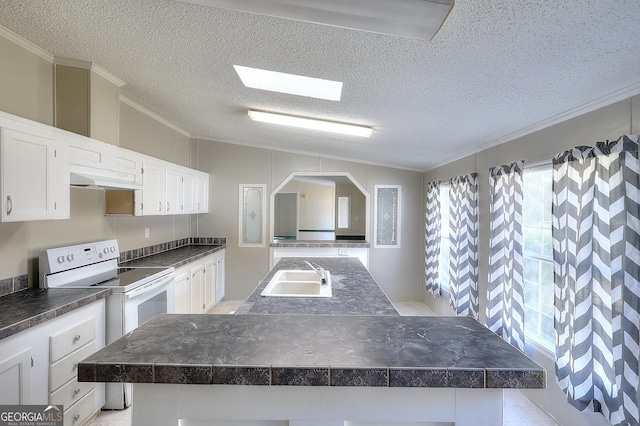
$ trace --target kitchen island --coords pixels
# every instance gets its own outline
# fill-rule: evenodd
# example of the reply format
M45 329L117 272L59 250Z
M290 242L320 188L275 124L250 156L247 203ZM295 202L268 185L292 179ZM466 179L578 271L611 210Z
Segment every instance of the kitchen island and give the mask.
M315 257L311 258L289 257L282 258L239 308L235 313L266 314L281 314L330 315L388 315L397 316L398 313L389 299L363 265L357 258L349 257ZM333 296L329 298L297 297L264 297L260 294L278 270L300 270L311 269L304 261L309 260L331 272L331 284Z
M544 388L546 377L542 368L471 318L449 317L403 317L396 314L381 315L335 314L326 305L324 314L296 314L253 312L265 300L254 297L270 278L271 272L246 302L252 304L246 315L162 315L156 317L79 364L79 380L93 382L133 382L134 386L133 425L174 425L222 424L311 426L362 426L382 423L427 425L437 422L447 422L459 425L500 425L502 421L502 388ZM324 259L312 259L337 275L335 297L340 298L339 286L350 286L340 264L324 264ZM368 275L347 261L342 267ZM298 264L279 263L275 269L292 267ZM362 276L360 280L369 282L370 277ZM364 296L360 303L366 305L368 299Z

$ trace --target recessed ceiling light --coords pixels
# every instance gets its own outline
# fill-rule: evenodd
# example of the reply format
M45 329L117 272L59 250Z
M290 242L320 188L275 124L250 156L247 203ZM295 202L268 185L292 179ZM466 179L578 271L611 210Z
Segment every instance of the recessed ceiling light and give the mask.
M244 66L234 65L236 71L244 85L251 88L289 94L328 100L335 101L340 101L343 82L341 82L297 75L248 67Z
M289 126L307 129L317 130L364 137L370 137L372 133L372 128L358 125L329 121L316 119L261 111L249 110L248 115L253 120L267 123L284 125Z

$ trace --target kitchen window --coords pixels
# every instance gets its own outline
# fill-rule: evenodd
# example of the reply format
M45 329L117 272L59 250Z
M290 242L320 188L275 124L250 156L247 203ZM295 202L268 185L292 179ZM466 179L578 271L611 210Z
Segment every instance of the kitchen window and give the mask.
M441 226L440 235L440 249L438 271L439 282L441 291L449 293L450 283L449 265L450 255L450 224L449 195L450 188L449 184L441 184L440 187L440 199L439 197L440 207Z
M554 328L554 287L551 207L552 203L552 169L551 164L527 169L523 173L523 228L524 252L523 256L524 266L524 295L525 313L524 320L525 336L547 349L553 352L555 339Z

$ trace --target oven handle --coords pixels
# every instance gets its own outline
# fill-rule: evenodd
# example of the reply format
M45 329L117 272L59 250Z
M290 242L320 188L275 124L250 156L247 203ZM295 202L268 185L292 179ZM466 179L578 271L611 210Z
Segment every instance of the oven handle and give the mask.
M138 296L144 293L158 288L165 285L174 279L174 273L170 273L159 278L158 278L151 282L125 293L125 299L128 300Z

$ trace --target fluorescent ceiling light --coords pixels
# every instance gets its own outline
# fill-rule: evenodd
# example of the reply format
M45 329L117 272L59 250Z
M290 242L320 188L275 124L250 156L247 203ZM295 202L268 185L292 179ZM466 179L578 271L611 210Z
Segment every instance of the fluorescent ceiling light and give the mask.
M358 30L426 40L430 40L441 26L453 6L454 0L324 0L320 2L314 0L178 0L183 2L295 20Z
M266 123L277 124L307 129L318 130L356 136L366 137L370 137L372 133L372 128L363 126L322 120L295 116L251 110L249 110L248 115L252 120Z
M276 92L328 100L335 101L340 101L343 83L341 82L297 75L242 66L234 65L235 70L243 83L246 87Z

